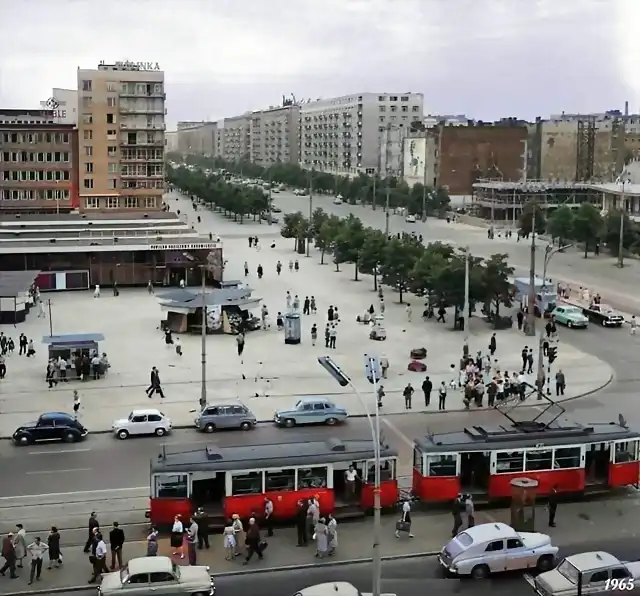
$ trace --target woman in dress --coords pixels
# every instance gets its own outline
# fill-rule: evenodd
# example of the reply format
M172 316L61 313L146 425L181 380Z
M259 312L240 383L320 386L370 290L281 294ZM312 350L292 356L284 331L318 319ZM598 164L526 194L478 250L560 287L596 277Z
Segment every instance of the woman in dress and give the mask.
M328 555L330 556L334 555L338 545L337 522L332 514L328 514L327 528L328 536Z
M180 558L184 558L184 527L180 519L180 515L175 515L174 522L172 528L170 541L171 545L174 550L172 554L175 556L180 554Z
M151 531L147 537L147 556L151 557L152 556L157 556L158 550L158 537L159 533L157 527L152 527Z
M240 556L244 554L246 536L242 522L238 514L232 514L232 526L234 531L234 535L236 540L235 551L235 556Z
M48 554L49 560L48 569L52 569L54 562L57 568L62 564L62 557L60 549L60 535L56 527L52 526L49 534L47 538Z
M229 519L224 529L223 534L223 546L226 553L225 560L230 561L234 559L236 551L236 547L237 543L234 528L234 520Z
M17 524L17 532L13 539L13 544L18 568L23 568L23 560L26 556L27 552L26 546L26 532L22 524Z
M320 518L315 526L314 533L314 537L316 544L316 557L323 558L327 554L328 550L328 533L327 526L325 522L325 518Z

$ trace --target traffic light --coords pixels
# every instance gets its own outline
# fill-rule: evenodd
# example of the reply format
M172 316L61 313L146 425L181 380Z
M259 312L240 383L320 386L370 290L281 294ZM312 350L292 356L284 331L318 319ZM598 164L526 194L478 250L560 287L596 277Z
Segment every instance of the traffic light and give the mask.
M549 365L553 363L557 357L557 346L550 346L548 349L548 357Z

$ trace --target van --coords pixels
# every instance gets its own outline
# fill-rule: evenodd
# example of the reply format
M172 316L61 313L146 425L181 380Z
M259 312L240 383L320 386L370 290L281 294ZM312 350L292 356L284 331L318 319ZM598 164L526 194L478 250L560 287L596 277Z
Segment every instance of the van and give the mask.
M194 421L196 429L202 432L212 433L217 430L226 429L252 430L257 423L257 418L249 408L240 402L232 402L230 403L208 404L203 408Z

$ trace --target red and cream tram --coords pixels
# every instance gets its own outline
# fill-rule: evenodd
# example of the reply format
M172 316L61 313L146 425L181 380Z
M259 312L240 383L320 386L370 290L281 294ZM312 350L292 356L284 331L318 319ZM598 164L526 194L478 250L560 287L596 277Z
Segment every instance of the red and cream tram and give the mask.
M149 516L153 524L163 526L171 524L175 515L179 514L186 518L201 505L210 516L212 526L221 525L234 514L247 518L264 510L264 499L267 495L274 503L274 517L281 520L295 518L297 500L318 496L322 513L360 510L365 511L373 507L373 496L375 465L372 441L330 439L325 441L219 447L209 446L194 450L172 453L163 452L151 465L151 495ZM396 472L397 453L385 446L381 446L381 503L383 507L393 507L398 499ZM350 466L354 466L358 476L355 496L347 500L345 474Z
M640 477L640 432L628 427L625 422L582 425L567 422L561 423L554 420L550 425L533 421L521 422L512 421L512 425L487 428L476 426L457 432L429 435L414 442L413 494L424 502L440 502L454 499L459 493L472 494L479 502L508 498L513 494L510 483L514 478L531 478L539 481L539 494L546 495L555 486L560 493L580 493L599 491L638 484Z

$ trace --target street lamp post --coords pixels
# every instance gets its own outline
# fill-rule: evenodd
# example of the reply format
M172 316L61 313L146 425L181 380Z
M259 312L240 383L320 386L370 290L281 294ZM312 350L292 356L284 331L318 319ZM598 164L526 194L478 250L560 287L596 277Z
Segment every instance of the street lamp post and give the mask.
M309 228L306 241L306 256L309 257L310 255L310 244L311 228L311 224L313 212L313 170L310 170L309 175Z
M373 385L374 405L375 409L373 415L363 397L351 380L329 356L318 357L318 363L343 387L349 386L360 402L364 409L370 428L373 446L375 471L374 476L374 525L372 549L372 596L381 596L381 567L382 563L380 546L381 536L381 499L380 495L381 477L381 459L380 420L377 395L378 383L381 378L381 371L379 359L365 354L365 366L367 377Z
M269 166L268 171L268 186L269 184L268 193L268 224L272 226L272 177L271 166Z
M469 325L470 303L470 249L468 245L464 250L465 254L465 266L464 289L464 306L463 319L464 333L463 354L463 358L468 357L469 351Z
M527 322L526 335L534 337L536 333L536 318L535 314L536 298L536 211L536 206L534 202L532 209L531 220L531 235L530 260L529 283L528 305L527 312Z
M207 361L206 344L207 316L206 295L206 276L204 267L201 268L202 280L201 290L202 296L201 306L202 308L202 318L201 341L201 393L199 401L201 408L205 407L207 403L206 365Z
M619 243L618 252L618 268L624 268L624 221L626 197L625 194L625 185L630 182L630 177L623 172L624 178L620 178L618 181L622 187L620 211Z

